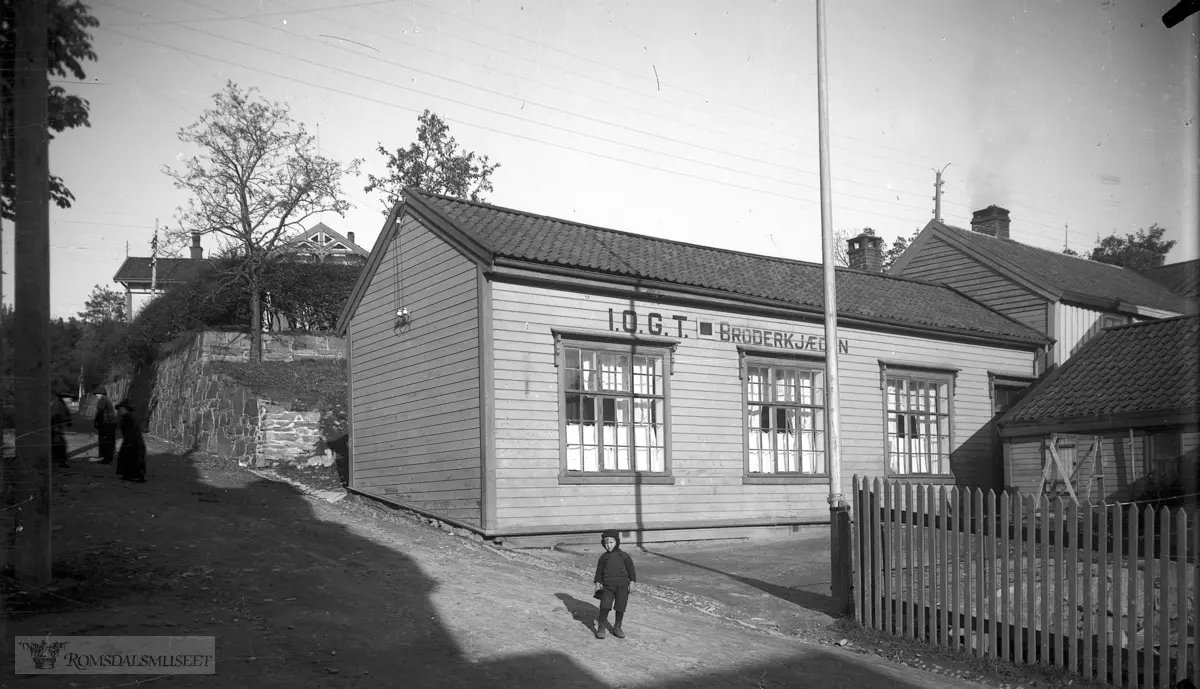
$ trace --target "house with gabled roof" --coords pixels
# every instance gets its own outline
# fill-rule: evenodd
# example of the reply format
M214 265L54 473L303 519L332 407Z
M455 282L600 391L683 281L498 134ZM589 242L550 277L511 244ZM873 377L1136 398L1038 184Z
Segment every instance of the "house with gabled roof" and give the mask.
M1200 317L1192 315L1110 327L1084 345L1072 358L1033 387L997 422L1006 447L1006 485L1032 495L1044 492L1074 493L1078 499L1129 500L1151 474L1178 483L1194 494L1200 484L1197 467L1200 444Z
M367 250L355 243L353 231L344 236L319 221L317 224L287 241L278 251L289 256L291 260L307 262L336 263L358 265L364 264L369 254Z
M406 188L385 224L336 327L347 341L350 490L495 538L534 540L592 539L597 529L616 528L650 541L788 533L829 519L823 266L671 241ZM1033 379L1036 360L1051 340L1035 330L943 285L850 269L837 269L842 486L855 474L987 487L998 484L1001 466L994 436L993 385Z
M132 256L127 256L113 277L113 281L124 286L126 295L126 313L131 319L134 313L133 294L153 295L173 286L189 282L204 271L216 269L211 261L204 258L199 233L193 233L189 258Z
M133 294L152 295L175 285L187 283L203 271L216 269L211 261L204 258L204 251L200 243L201 235L193 232L189 258L127 256L112 280L122 285L126 293L126 314L133 314ZM319 223L291 238L277 250L276 255L286 256L288 260L307 263L334 263L348 265L364 265L370 252L354 242L354 231L344 236L323 223ZM282 317L276 316L271 317L277 321Z
M932 219L890 269L890 274L945 284L1055 339L1054 347L1044 367L1059 366L1105 327L1197 312L1196 302L1135 271L1029 246L1011 239L1009 211L994 205L974 213L969 231Z

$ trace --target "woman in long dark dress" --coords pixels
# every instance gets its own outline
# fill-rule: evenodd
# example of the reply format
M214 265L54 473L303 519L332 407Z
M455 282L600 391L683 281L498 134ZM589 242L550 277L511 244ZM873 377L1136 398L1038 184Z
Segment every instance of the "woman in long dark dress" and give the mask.
M146 447L139 424L134 414L133 404L127 399L120 402L116 407L119 417L119 427L122 438L122 443L118 453L116 470L118 476L122 479L141 483L145 481L146 457Z
M71 413L64 400L66 393L56 389L51 405L51 455L56 466L66 469L69 465L68 456L68 446L65 436L65 430L71 426Z

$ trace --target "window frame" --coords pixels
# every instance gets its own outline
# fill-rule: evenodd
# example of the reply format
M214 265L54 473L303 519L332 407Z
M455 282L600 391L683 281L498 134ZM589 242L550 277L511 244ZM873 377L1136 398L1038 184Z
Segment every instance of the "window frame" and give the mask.
M952 462L953 450L956 446L956 423L955 404L957 375L961 369L880 360L880 379L882 422L881 433L885 476L906 479L918 478L926 482L952 482L955 478ZM889 405L887 382L890 377L942 382L947 383L947 446L944 457L945 472L940 473L909 473L893 471L889 441Z
M1150 429L1144 432L1142 444L1143 464L1143 476L1147 476L1154 472L1157 466L1163 464L1169 465L1166 477L1174 479L1183 479L1183 473L1183 449L1182 435L1178 429ZM1163 461L1161 456L1164 449L1173 450L1173 456Z
M671 379L674 372L674 355L680 341L672 338L633 336L600 331L573 331L553 329L554 345L554 363L557 370L557 384L559 452L559 466L558 483L565 485L618 485L675 484L672 469ZM568 347L594 351L617 353L629 355L652 355L661 358L663 374L663 471L605 470L594 472L568 470L567 445L567 378L566 351Z
M762 484L828 485L830 480L828 449L828 440L823 435L827 433L828 405L828 381L824 355L798 352L782 352L778 350L748 346L738 346L739 378L741 390L742 470L742 482L747 485ZM820 372L823 376L822 395L822 421L820 430L824 440L821 452L824 468L821 473L779 472L769 473L750 473L749 409L750 403L748 385L749 381L748 368L757 365L770 366L783 365Z

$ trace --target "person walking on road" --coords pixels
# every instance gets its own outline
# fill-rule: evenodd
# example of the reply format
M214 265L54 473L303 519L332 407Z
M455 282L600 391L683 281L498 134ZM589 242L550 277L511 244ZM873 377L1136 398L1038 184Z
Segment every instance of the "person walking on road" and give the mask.
M51 405L51 454L54 464L61 468L69 467L68 454L68 447L65 435L66 430L70 427L72 420L71 413L64 399L69 395L65 391L58 389L54 393Z
M117 474L121 479L141 483L145 483L146 459L146 445L131 401L127 398L119 403L116 407L119 417L119 425L122 437L122 443L117 458Z
M600 599L600 612L597 620L595 634L597 639L605 638L609 609L616 609L615 624L612 629L614 637L625 638L622 625L629 594L634 591L636 583L636 573L631 556L620 549L620 536L617 530L607 530L602 533L602 543L606 552L599 556L594 579L595 597Z
M98 447L101 464L108 464L113 463L116 439L116 435L119 419L116 410L108 396L105 388L101 387L96 390L97 402L96 412L93 424L98 436Z

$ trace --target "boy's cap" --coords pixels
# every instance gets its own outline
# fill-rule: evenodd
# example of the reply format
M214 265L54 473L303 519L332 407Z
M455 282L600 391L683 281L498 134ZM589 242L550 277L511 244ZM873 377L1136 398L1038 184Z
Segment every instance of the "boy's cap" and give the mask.
M610 529L611 530L605 530L601 535L601 541L602 545L605 539L610 537L616 539L616 547L619 547L621 541L619 531Z

